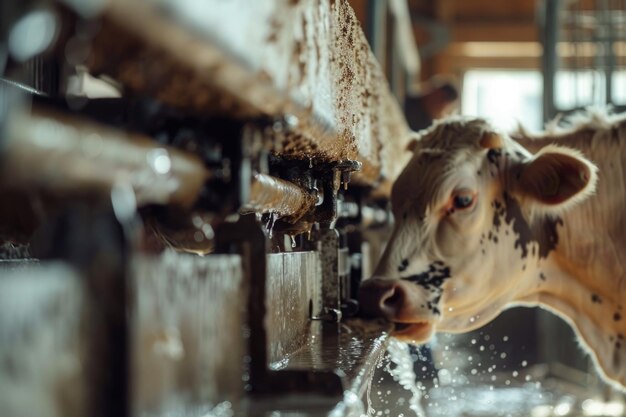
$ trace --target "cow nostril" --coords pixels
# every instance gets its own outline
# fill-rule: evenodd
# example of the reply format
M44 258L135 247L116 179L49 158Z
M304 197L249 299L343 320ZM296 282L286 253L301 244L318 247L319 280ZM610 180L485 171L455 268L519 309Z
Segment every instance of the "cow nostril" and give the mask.
M363 282L359 290L359 304L361 314L366 317L382 317L393 321L401 311L406 300L407 295L403 287L393 280L372 278Z
M389 291L381 298L380 303L380 308L382 312L386 315L390 317L394 317L397 313L401 307L403 302L403 295L401 289L398 287L394 287Z

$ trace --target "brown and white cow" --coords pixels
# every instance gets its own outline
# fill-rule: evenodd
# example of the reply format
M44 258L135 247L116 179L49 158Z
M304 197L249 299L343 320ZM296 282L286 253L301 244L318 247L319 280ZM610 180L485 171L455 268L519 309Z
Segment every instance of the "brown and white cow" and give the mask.
M606 378L626 387L626 164L626 118L592 118L569 131L516 140L496 131L485 120L456 117L438 122L411 145L413 156L393 186L392 203L396 222L393 233L373 277L362 284L359 297L364 314L384 317L396 323L395 337L418 343L428 340L434 332L465 332L482 326L510 306L541 306L557 314L570 323Z

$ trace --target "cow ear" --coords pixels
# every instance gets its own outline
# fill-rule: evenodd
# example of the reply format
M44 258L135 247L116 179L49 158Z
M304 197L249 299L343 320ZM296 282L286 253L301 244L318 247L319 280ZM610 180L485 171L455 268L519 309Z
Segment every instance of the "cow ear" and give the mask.
M487 149L498 149L504 146L502 137L494 132L487 132L480 137L479 143L480 147Z
M525 162L519 175L518 191L522 194L541 204L548 210L557 210L564 209L585 199L594 192L597 180L597 167L575 150L554 146L546 146L529 161Z

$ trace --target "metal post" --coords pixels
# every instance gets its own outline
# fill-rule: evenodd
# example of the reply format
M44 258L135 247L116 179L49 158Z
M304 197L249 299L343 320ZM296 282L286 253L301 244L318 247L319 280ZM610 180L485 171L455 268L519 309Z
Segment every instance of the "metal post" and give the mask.
M543 104L544 122L548 122L556 115L555 100L555 75L557 67L557 55L556 50L558 23L557 19L559 6L559 0L545 0L544 13L541 20L543 39L543 55L542 66L544 81L544 96Z

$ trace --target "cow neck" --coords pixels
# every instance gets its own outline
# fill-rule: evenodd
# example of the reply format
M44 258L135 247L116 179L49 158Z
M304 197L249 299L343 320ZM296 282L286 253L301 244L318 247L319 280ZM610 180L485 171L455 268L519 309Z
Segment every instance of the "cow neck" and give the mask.
M573 134L521 142L528 150L535 152L549 143L578 149L599 167L599 180L595 195L561 215L562 223L557 227L558 241L554 249L545 260L540 262L540 271L544 280L525 297L530 300L535 299L571 319L589 345L594 338L618 340L619 335L626 336L626 229L626 217L624 207L626 203L626 168L621 163L626 160L626 124L611 129L601 130L586 130Z

